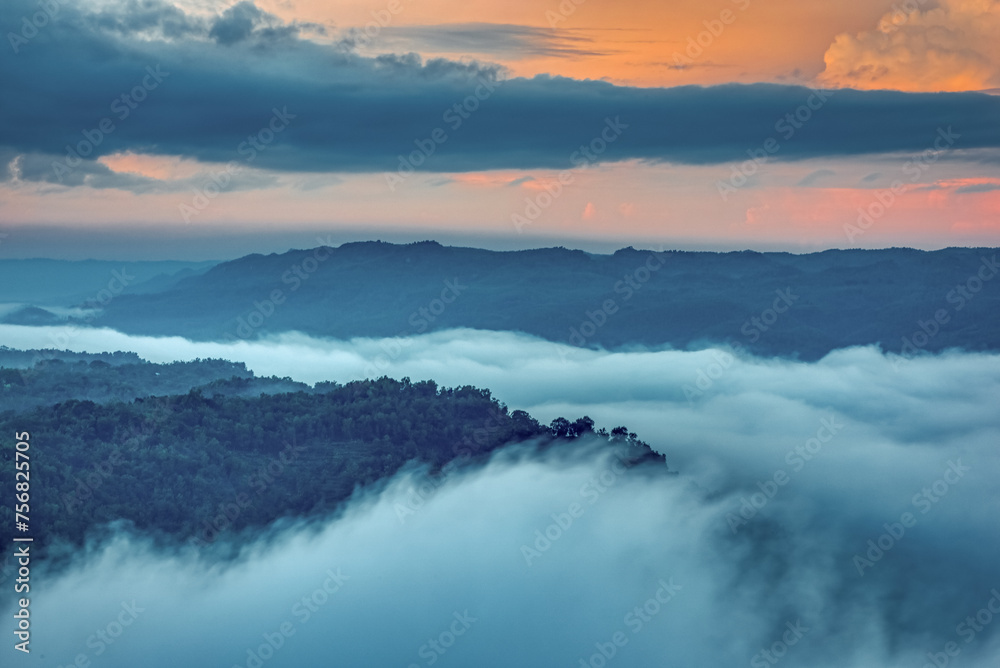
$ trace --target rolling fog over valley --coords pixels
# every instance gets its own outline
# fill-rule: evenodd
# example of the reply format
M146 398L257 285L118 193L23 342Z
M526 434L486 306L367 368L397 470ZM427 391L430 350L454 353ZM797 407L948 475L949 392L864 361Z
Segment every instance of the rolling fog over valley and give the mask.
M279 522L265 540L221 532L208 550L182 542L153 546L141 534L120 525L54 575L53 599L80 596L98 602L110 620L121 601L151 601L145 631L138 625L101 659L111 665L133 665L165 625L193 642L177 656L208 656L221 665L254 665L248 654L287 621L296 633L267 663L292 666L319 660L333 633L339 658L350 665L373 655L386 664L429 665L429 655L456 665L505 665L511 661L580 664L621 631L628 643L613 648L623 664L646 665L666 655L717 666L750 660L782 637L790 624L804 635L788 652L797 665L913 665L949 642L962 642L964 666L990 666L997 640L987 625L966 646L955 627L991 601L998 572L993 518L1000 507L997 402L1000 397L1000 356L957 352L905 358L867 347L839 350L816 362L758 358L733 349L593 351L511 333L451 330L404 339L330 340L291 334L251 342L201 343L175 338L132 337L103 330L9 327L0 328L5 341L55 340L72 332L73 348L93 352L129 349L156 363L219 357L246 364L248 372L308 384L365 378L381 362L380 374L491 388L498 400L543 422L587 414L600 426L626 425L665 457L670 474L615 465L614 456L579 445L563 456L513 448L492 454L488 464L431 477L419 468L393 474L386 488L365 488L330 518ZM67 659L85 645L93 628L53 610L43 620L54 635L45 642ZM294 603L323 588L328 569L350 578L315 612ZM446 656L424 644L449 629L456 615L470 624ZM214 614L211 610L238 610L247 591L254 591L253 612ZM206 615L181 622L180 608L194 604ZM739 625L741 633L694 631ZM365 640L373 631L385 639L376 649ZM561 632L550 628L553 615L563 621Z

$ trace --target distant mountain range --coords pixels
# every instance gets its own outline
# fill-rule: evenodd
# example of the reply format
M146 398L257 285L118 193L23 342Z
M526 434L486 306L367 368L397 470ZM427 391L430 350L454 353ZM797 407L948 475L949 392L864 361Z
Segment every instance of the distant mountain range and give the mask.
M44 259L0 260L0 303L31 304L38 306L70 306L94 298L101 289L121 287L122 292L156 291L168 288L177 280L211 268L218 262L147 261L143 262L117 262L93 260L79 261L67 261Z
M835 348L875 343L892 352L937 351L952 347L976 350L1000 348L1000 280L996 280L998 249L953 248L930 252L910 249L838 250L798 255L789 253L646 251L626 248L606 256L559 248L506 252L442 246L434 241L402 245L363 242L263 256L256 254L210 267L186 265L180 274L165 275L99 303L93 298L64 305L101 308L82 322L135 334L184 336L200 340L248 339L289 330L337 338L403 336L456 327L518 331L577 346L618 348L634 344L683 348L726 342L760 354L817 359ZM44 322L45 315L36 310L8 313L5 322Z

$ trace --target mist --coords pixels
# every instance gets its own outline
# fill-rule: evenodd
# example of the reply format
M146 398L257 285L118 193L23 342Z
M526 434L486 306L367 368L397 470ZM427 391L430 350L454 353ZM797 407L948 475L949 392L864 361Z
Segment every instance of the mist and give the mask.
M905 359L870 348L841 349L814 363L750 357L729 349L598 351L563 346L512 333L458 330L405 339L332 341L291 334L259 342L209 343L127 336L106 330L2 326L0 340L14 348L38 347L40 341L77 351L131 350L155 363L215 356L244 362L257 373L311 382L383 375L489 387L499 399L544 421L587 414L607 429L623 423L664 455L673 474L623 466L605 451L582 447L571 455L507 448L484 466L431 483L420 469L407 469L383 488L360 493L339 515L308 525L282 523L260 538L245 538L240 559L228 562L187 547L164 550L121 528L112 542L96 543L66 571L40 575L32 601L34 640L47 665L71 665L78 655L104 666L297 666L322 665L477 666L732 665L885 666L995 666L1000 646L993 618L1000 610L999 532L1000 355L953 352Z

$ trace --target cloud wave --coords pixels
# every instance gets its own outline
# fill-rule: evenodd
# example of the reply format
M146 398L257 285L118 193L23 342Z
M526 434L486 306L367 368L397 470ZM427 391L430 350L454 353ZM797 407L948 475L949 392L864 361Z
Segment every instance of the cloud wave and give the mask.
M922 0L909 0L895 4L879 21L876 29L854 35L840 34L824 55L826 67L820 78L825 84L863 89L892 89L910 91L970 91L994 89L1000 84L1000 50L996 37L1000 29L1000 3L993 0L942 0L932 3Z
M103 642L95 633L129 614L122 605L144 608L113 645L105 642L101 665L255 665L251 652L267 656L264 666L302 666L336 657L341 665L506 665L601 665L601 652L613 653L616 665L774 665L767 657L787 652L787 666L925 666L954 642L966 666L991 667L1000 645L991 607L1000 578L995 518L1000 509L997 402L1000 398L1000 355L949 353L903 360L867 347L839 350L814 363L739 356L728 350L602 352L556 345L520 334L459 330L404 339L335 341L288 335L260 342L228 344L124 336L107 330L81 330L62 343L76 350L131 349L154 361L225 355L258 371L307 381L352 379L381 364L384 374L490 387L500 399L541 419L587 414L603 425L626 424L663 453L678 476L648 475L585 450L570 458L508 451L485 467L431 485L420 470L406 470L385 489L358 496L342 515L312 526L280 525L230 565L181 551L165 552L128 533L89 554L63 575L52 575L34 601L39 643L49 659L66 664L79 652L93 658ZM71 330L2 326L0 339L20 348Z

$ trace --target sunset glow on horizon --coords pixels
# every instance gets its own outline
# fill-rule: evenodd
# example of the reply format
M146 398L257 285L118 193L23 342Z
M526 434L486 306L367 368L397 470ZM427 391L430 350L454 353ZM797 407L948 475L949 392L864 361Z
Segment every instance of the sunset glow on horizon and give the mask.
M28 28L36 5L16 0L1 12L7 41L1 78L6 95L29 103L5 108L0 154L6 172L0 188L0 227L13 236L43 229L118 228L140 239L200 233L245 234L254 229L397 232L417 238L510 236L519 244L591 240L762 248L996 245L1000 235L1000 96L1000 3L992 0L919 0L833 3L747 0L605 3L594 0L494 3L393 0L212 2L151 0L141 6L96 0L63 9L39 28ZM63 80L59 94L78 100L71 111L31 93L34 81L50 76ZM863 234L850 233L869 204L893 200ZM920 97L928 93L955 93L955 98ZM12 239L3 250L18 253Z

